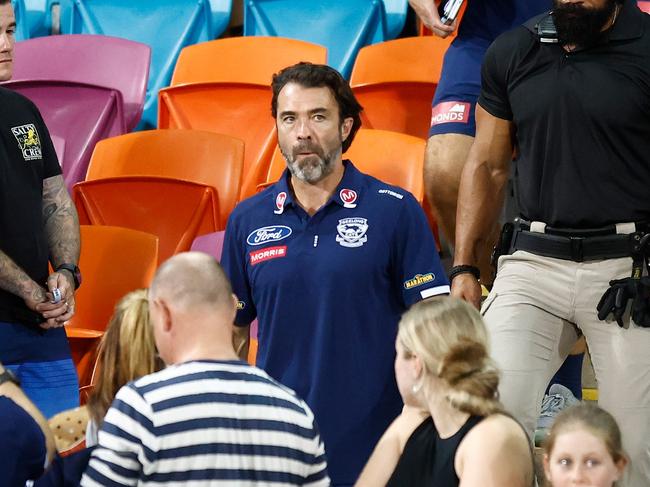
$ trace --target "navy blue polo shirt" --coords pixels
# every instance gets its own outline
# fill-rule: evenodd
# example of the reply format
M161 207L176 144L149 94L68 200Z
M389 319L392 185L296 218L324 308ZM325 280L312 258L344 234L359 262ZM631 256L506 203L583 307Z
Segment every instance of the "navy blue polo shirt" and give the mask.
M402 408L393 370L395 336L400 316L410 305L424 298L449 292L448 281L441 267L433 238L422 209L410 193L361 173L348 161L344 161L345 171L342 180L330 200L311 217L295 202L288 183L290 176L287 170L278 183L239 204L232 213L226 230L222 264L240 301L236 322L245 326L257 317L259 322L257 365L304 398L314 412L325 443L330 476L335 485L353 484L380 436Z

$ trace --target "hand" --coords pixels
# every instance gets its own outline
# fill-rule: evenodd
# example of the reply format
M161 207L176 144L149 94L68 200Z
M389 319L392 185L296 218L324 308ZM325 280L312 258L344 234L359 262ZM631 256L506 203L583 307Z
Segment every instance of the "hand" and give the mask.
M50 292L46 293L47 301L37 306L37 310L48 320L40 326L45 329L63 326L74 315L75 311L74 283L73 276L67 271L53 272L48 278L47 285ZM53 291L57 287L61 293L61 301L58 303L52 303L53 295Z
M452 296L466 301L473 305L478 309L480 309L480 305L482 294L481 286L478 280L470 273L464 273L456 276L452 281L451 294Z
M409 0L410 4L424 25L431 30L433 34L439 37L444 38L454 32L457 26L457 19L450 25L443 24L440 19L437 8L433 0Z

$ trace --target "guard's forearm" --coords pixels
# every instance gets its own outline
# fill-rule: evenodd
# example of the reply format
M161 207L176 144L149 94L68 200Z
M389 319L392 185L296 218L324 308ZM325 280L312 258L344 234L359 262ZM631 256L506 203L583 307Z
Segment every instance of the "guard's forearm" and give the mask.
M22 269L8 256L0 250L0 288L22 298L37 302L45 300L44 289L31 279L29 275Z
M54 268L64 263L78 264L80 246L79 225L77 213L61 176L55 176L45 180L43 184L43 217L50 255L50 260Z
M478 159L473 159L470 153L470 157L462 172L458 201L456 229L456 243L454 264L459 265L463 264L476 265L479 261L481 249L485 248L487 240L490 236L502 207L505 188L508 180L509 172L508 167L502 167L498 169L490 168L489 164Z

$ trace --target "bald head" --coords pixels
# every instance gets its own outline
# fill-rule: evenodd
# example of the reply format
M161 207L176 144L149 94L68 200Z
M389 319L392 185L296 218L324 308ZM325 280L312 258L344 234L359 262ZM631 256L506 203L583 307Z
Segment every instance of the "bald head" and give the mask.
M216 259L208 254L197 252L186 252L174 256L163 263L156 273L150 288L150 299L163 299L180 311L195 311L200 308L212 308L232 305L232 289L229 281Z

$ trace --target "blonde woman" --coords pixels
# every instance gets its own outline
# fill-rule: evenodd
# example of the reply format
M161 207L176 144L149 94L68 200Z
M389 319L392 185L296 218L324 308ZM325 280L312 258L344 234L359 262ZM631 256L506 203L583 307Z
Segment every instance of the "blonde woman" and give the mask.
M162 369L164 365L158 356L150 323L146 288L126 294L117 304L113 315L102 338L99 348L99 375L89 398L87 406L90 420L86 431L86 447L94 446L97 442L97 433L110 406L118 390L124 385L129 382Z
M544 468L547 477L553 487L567 487L577 485L588 485L592 487L612 487L621 479L628 460L623 450L620 430L614 418L604 410L595 405L581 404L562 411L556 418L544 445Z
M405 406L404 411L389 428L379 442L358 481L357 487L373 486L500 487L530 487L534 483L533 461L529 441L521 426L503 411L497 399L498 374L488 356L486 330L481 317L475 308L463 301L442 296L416 304L402 317L396 342L395 374Z

